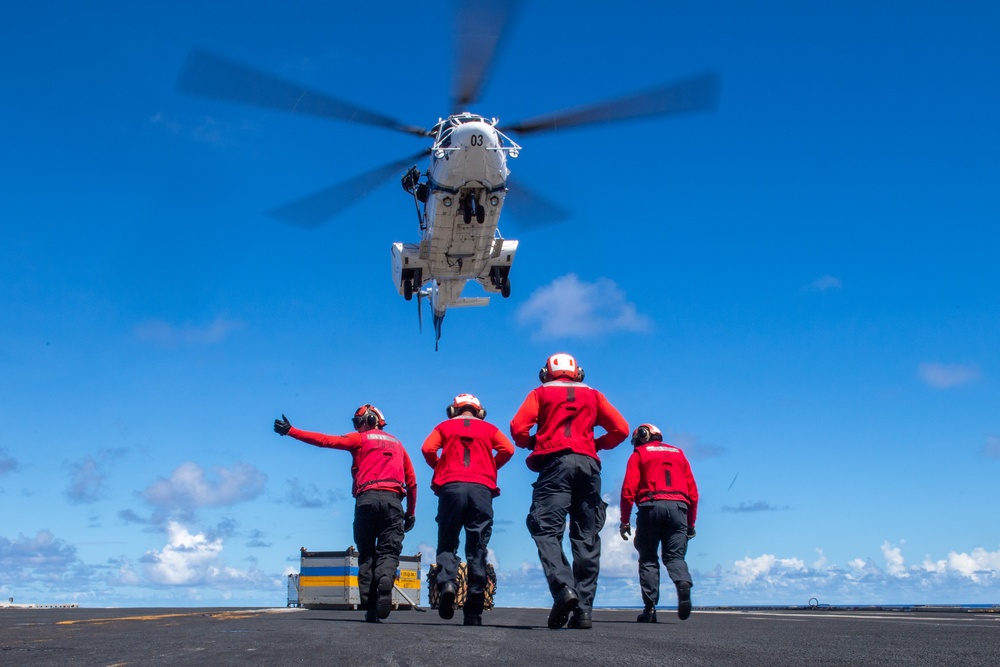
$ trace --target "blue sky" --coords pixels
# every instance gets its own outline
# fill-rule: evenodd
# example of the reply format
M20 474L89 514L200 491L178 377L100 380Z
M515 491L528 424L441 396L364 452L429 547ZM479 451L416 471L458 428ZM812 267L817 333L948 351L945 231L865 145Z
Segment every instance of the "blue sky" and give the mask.
M344 549L352 543L349 456L276 437L270 424L282 411L300 428L344 434L357 404L375 402L414 457L420 489L416 526L403 548L433 561L436 504L418 448L456 392L478 394L494 422L505 429L549 353L570 351L632 426L652 421L689 454L702 494L697 536L689 550L697 604L996 603L1000 597L1000 544L994 491L1000 467L1000 271L997 223L1000 218L1000 11L994 3L775 2L744 6L715 2L578 3L572 11L526 2L479 103L471 110L509 121L632 92L711 69L724 76L720 106L714 114L637 121L523 138L513 175L572 212L563 224L529 230L502 219L504 236L520 239L511 299L448 314L438 354L429 328L418 334L414 304L398 298L390 280L389 244L418 240L411 202L392 181L324 228L311 233L273 221L264 212L421 148L420 140L391 132L180 95L173 84L190 48L204 48L424 127L449 111L453 4L220 2L42 2L10 7L0 29L4 103L0 108L0 598L88 605L284 605L286 573L297 569L298 549ZM503 605L550 605L525 520L533 480L520 451L501 473L493 551ZM634 549L617 537L618 495L630 446L602 455L609 516L597 605L640 605Z

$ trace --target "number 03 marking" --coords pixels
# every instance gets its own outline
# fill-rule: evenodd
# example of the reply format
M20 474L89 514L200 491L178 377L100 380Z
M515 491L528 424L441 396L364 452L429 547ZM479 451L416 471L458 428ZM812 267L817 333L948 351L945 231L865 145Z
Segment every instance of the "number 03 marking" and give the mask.
M473 146L482 146L484 142L484 135L480 134L470 135L470 144Z

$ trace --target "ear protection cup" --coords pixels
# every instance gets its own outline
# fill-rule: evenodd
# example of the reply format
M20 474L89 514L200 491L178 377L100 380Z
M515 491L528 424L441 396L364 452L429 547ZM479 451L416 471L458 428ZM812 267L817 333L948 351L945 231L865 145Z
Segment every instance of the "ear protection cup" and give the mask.
M357 431L362 425L369 428L378 427L383 428L386 424L384 418L379 410L371 404L365 404L357 409L352 419L352 423Z
M639 446L647 443L651 441L662 441L662 434L658 428L650 424L643 424L636 428L632 435L631 442L633 446Z

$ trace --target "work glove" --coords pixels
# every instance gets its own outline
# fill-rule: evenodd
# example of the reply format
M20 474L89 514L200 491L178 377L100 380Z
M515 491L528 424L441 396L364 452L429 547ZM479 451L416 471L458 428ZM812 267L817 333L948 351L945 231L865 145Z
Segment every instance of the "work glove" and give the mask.
M628 541L629 537L631 534L631 527L630 523L626 522L620 524L619 532L623 540Z
M274 422L274 431L280 435L283 436L287 435L291 427L290 423L287 419L283 413L281 419L276 419Z
M696 535L696 531L694 527L693 526L689 526L687 530L687 536L688 540L693 539Z
M406 514L404 518L404 524L403 522L404 532L410 532L414 528L415 524L415 516L410 514Z

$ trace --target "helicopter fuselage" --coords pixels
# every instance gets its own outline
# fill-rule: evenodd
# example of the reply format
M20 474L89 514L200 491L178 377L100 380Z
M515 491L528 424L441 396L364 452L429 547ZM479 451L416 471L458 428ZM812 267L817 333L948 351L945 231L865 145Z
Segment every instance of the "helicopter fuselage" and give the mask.
M410 181L404 180L404 188L413 195L417 203L421 234L420 243L394 243L392 249L393 276L398 292L409 300L414 293L429 299L438 335L441 320L448 308L487 305L490 297L462 297L467 282L476 281L488 292L510 296L509 272L517 250L518 241L504 239L497 229L507 190L507 156L516 157L520 148L495 128L496 121L464 112L440 120L431 132L435 138L428 170L423 175L411 170Z

